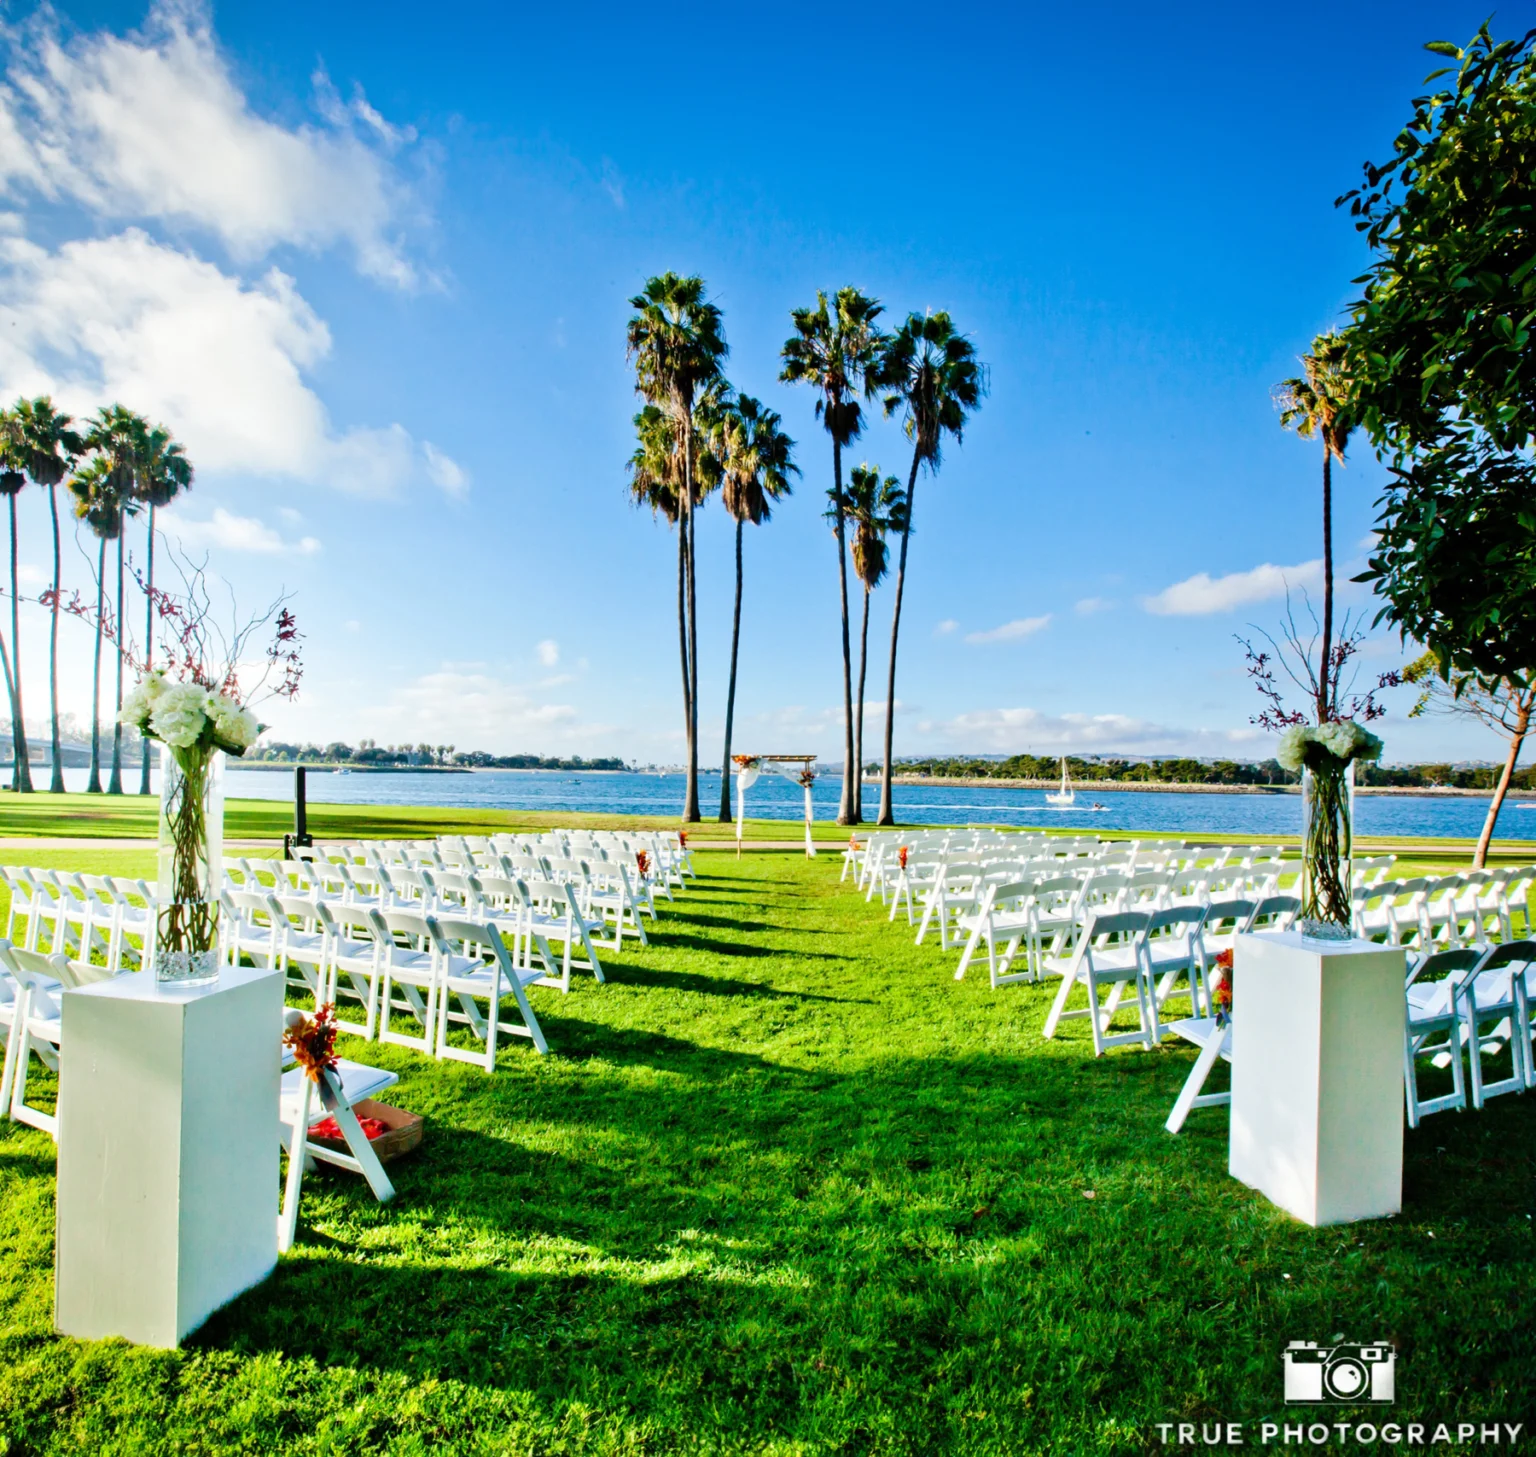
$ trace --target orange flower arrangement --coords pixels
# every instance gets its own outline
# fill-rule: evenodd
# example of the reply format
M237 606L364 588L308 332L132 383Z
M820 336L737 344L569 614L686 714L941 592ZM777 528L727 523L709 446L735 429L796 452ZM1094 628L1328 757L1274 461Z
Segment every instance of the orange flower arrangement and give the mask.
M688 841L688 834L686 830L679 830L678 833L680 848L686 849Z
M907 867L908 859L908 847L904 845L898 849L898 860L899 866L903 871Z
M323 1070L335 1068L339 1061L333 1050L337 1034L334 1004L328 1003L321 1007L313 1018L306 1017L286 1029L283 1035L283 1043L294 1051L297 1062L311 1080L319 1085Z
M647 852L639 849L636 853L637 868L640 876L645 877L648 873L649 860Z
M1212 982L1212 995L1218 1022L1223 1023L1231 1018L1233 1002L1232 982L1233 976L1233 951L1227 948L1218 954L1215 965L1216 974Z

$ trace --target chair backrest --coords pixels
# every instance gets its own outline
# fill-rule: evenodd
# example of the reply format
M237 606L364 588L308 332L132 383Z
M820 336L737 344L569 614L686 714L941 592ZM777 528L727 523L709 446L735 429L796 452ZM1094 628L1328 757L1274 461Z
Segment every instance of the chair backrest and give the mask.
M15 978L51 995L53 991L51 983L56 982L67 988L77 987L82 983L64 954L47 954L0 942L4 947L9 964L5 967Z
M1257 907L1257 901L1233 897L1211 902L1206 908L1204 926L1213 931L1223 925L1229 924L1234 932L1249 923Z
M1406 986L1418 982L1434 982L1455 974L1469 972L1475 967L1484 954L1481 949L1469 947L1435 952L1420 958L1410 971L1406 979Z
M1536 941L1522 940L1501 943L1482 952L1475 969L1479 973L1499 969L1507 965L1536 963Z
M384 942L393 945L396 934L417 938L428 938L429 934L426 916L420 912L392 909L384 911L372 911L371 915L375 923L376 932Z
M1092 915L1085 925L1082 944L1086 945L1113 937L1123 938L1132 937L1141 938L1147 932L1151 919L1151 913L1143 911L1121 911Z
M426 918L426 926L434 949L445 959L455 955L467 955L469 946L478 946L489 952L509 985L514 984L516 976L508 949L495 928L466 919L433 915Z
M1263 929L1277 930L1288 929L1294 921L1300 909L1300 899L1293 895L1272 895L1259 899L1246 930L1260 929L1261 923L1268 923Z
M1152 911L1148 926L1149 935L1156 935L1160 932L1166 932L1178 927L1186 927L1188 935L1198 932L1207 917L1207 907L1187 904Z

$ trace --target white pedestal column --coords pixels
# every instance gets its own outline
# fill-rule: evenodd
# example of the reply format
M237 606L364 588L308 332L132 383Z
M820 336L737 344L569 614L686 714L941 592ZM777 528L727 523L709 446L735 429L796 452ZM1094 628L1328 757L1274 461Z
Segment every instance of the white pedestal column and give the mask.
M55 1323L60 1332L83 1338L115 1336L156 1347L174 1347L218 1308L266 1277L277 1263L279 1104L282 976L272 969L223 968L217 985L180 991L159 988L149 974L129 975L64 993L58 1162Z
M1403 1067L1405 951L1358 940L1334 943L1307 940L1295 932L1240 935L1235 943L1229 1172L1308 1225L1316 1226L1387 1216L1400 1211L1404 1120Z

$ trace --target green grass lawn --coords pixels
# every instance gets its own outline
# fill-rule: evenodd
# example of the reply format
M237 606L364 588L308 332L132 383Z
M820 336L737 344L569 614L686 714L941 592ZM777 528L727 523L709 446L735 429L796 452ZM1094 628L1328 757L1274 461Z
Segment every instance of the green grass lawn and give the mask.
M1528 1416L1536 1343L1528 1302L1536 1277L1536 1129L1530 1097L1498 1098L1483 1115L1439 1114L1409 1136L1402 1217L1319 1232L1302 1227L1226 1176L1226 1110L1197 1112L1177 1139L1161 1128L1193 1057L1182 1045L1092 1058L1083 1022L1042 1042L1047 990L952 981L953 962L837 882L836 859L702 857L699 883L662 914L651 949L610 959L610 985L534 992L553 1054L508 1047L495 1074L348 1041L343 1051L399 1070L393 1101L426 1115L429 1136L417 1156L394 1166L398 1200L376 1206L358 1179L332 1170L307 1178L298 1243L271 1280L218 1315L177 1354L51 1335L53 1146L41 1133L0 1125L0 1452L563 1453L1143 1453L1157 1448L1157 1421L1283 1420L1281 1352L1288 1340L1393 1339L1399 1349L1396 1420L1519 1421ZM147 854L60 852L47 862L147 871Z

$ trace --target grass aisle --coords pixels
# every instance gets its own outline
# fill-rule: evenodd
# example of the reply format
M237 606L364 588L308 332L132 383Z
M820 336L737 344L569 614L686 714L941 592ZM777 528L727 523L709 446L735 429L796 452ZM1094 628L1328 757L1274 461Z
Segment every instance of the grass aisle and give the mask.
M1526 1306L1536 1269L1532 1100L1500 1098L1481 1116L1439 1115L1409 1139L1405 1215L1352 1229L1307 1231L1225 1176L1226 1112L1199 1112L1176 1140L1161 1127L1192 1058L1180 1047L1091 1058L1083 1022L1043 1043L1044 990L951 980L953 962L836 883L837 859L702 857L699 883L662 913L651 949L612 959L609 986L534 994L554 1055L508 1048L496 1076L349 1041L342 1050L398 1069L393 1100L428 1116L428 1142L397 1171L398 1201L380 1208L350 1176L327 1171L308 1179L298 1244L271 1281L219 1315L178 1355L51 1335L53 1148L42 1134L0 1126L0 1452L1033 1453L1143 1452L1157 1446L1155 1421L1281 1419L1281 1351L1289 1339L1394 1339L1399 1347L1397 1420L1523 1420L1536 1339Z

